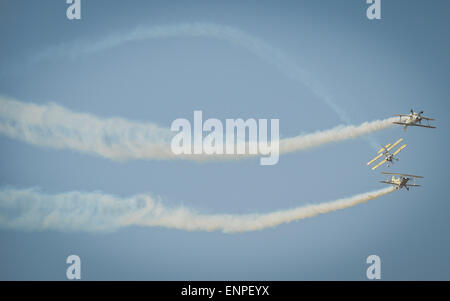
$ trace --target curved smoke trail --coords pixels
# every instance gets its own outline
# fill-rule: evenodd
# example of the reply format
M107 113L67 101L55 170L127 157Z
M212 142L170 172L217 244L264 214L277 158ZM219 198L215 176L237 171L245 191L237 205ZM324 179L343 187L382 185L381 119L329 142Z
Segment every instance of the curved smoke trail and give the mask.
M323 101L338 115L342 122L347 124L351 124L351 120L342 108L337 104L333 100L318 83L312 81L309 75L293 60L288 57L284 52L260 39L234 27L221 25L211 23L196 22L172 25L147 27L141 26L128 32L110 35L102 39L95 41L88 42L82 41L51 47L33 57L32 61L48 60L57 57L68 57L75 58L81 55L89 54L107 50L129 42L163 38L182 37L198 37L211 38L225 41L239 46L254 54L262 60L274 66L289 78L309 88L315 97ZM372 147L378 148L379 144L372 138L367 138Z
M170 142L174 134L167 128L160 127L151 123L138 123L119 118L103 119L90 114L73 112L57 104L39 105L0 97L0 134L35 145L60 149L69 149L92 154L115 160L140 159L170 159L209 160L243 158L257 155L176 155L171 151ZM280 154L304 150L324 144L351 139L390 127L394 118L367 122L360 125L340 126L332 129L280 140Z
M106 231L111 231L130 226L161 227L191 231L221 231L227 233L243 232L260 230L303 219L351 207L385 195L395 191L394 187L387 188L329 202L260 214L201 214L185 207L171 208L165 207L160 201L156 201L148 195L138 195L127 198L122 198L97 192L88 193L76 191L52 195L45 194L34 188L24 189L4 188L0 189L0 228L14 229L32 231L52 230L61 231L87 231L91 232Z

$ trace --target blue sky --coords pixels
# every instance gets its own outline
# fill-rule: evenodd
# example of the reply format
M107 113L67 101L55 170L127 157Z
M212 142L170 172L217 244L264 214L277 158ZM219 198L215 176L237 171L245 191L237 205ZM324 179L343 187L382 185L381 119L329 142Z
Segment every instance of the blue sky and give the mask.
M436 119L437 130L410 128L406 133L397 126L372 135L379 143L390 143L403 136L408 146L400 155L400 161L388 170L423 175L422 187L409 191L400 191L352 208L260 231L238 234L191 232L161 228L130 227L109 233L0 231L0 280L65 280L66 256L77 253L82 259L82 279L92 280L365 280L367 255L378 254L382 261L382 280L448 280L450 276L449 200L446 188L448 166L448 135L450 44L449 4L445 1L382 1L382 20L370 21L365 17L366 1L245 1L133 1L86 1L82 3L82 21L68 21L65 15L66 1L48 2L3 1L0 5L0 94L27 102L44 103L55 102L75 111L91 113L101 117L121 117L136 121L153 122L166 127L176 118L192 118L194 110L203 110L204 118L280 118L280 137L288 137L342 124L338 115L307 86L291 79L278 69L240 46L221 40L199 37L178 37L133 42L73 59L57 55L43 61L32 62L33 57L54 46L96 42L109 35L127 32L139 26L170 25L191 22L207 22L237 28L279 49L305 72L310 80L335 102L355 124L421 109ZM159 197L169 206L185 205L205 213L242 213L265 212L332 200L382 188L381 175L368 169L365 163L373 157L374 149L362 138L282 156L276 166L261 166L256 159L233 162L143 161L117 162L68 150L57 150L35 146L0 136L0 186L37 187L51 194L69 191L99 191L124 197L144 192Z

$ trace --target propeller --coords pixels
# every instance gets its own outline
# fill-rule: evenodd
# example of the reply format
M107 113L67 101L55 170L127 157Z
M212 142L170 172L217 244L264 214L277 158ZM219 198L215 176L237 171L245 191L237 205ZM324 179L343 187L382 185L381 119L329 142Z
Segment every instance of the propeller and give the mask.
M421 124L422 118L421 114L425 113L424 112L422 109L418 114L418 118L419 116L418 120L419 124Z

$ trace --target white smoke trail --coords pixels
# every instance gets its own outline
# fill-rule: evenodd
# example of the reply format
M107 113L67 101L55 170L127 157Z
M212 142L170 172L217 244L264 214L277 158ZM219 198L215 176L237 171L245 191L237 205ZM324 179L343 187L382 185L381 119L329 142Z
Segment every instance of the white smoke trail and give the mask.
M173 155L170 149L170 137L174 134L168 129L163 128L151 123L145 123L131 122L121 118L113 118L103 119L90 114L73 112L57 104L39 105L0 97L0 134L35 145L60 149L72 149L77 151L99 155L106 158L118 160L145 158L169 158Z
M296 137L280 140L280 154L304 150L322 145L323 144L345 140L359 137L373 132L382 130L392 126L395 119L395 117L363 123L357 126L351 125L343 126L339 126L329 130L319 131L310 134L302 135Z
M87 193L83 192L70 192L52 195L45 194L34 188L26 189L4 188L0 189L0 228L33 231L51 230L60 231L87 231L91 232L110 231L129 226L160 227L191 231L221 231L225 233L233 233L260 230L334 211L348 208L385 195L394 191L394 187L387 188L329 202L304 206L291 209L262 214L245 214L241 215L229 214L201 214L185 207L167 208L160 201L156 201L148 195L138 195L128 198L120 198L98 192Z
M90 114L73 112L61 106L55 104L39 105L0 97L0 134L35 145L60 149L69 149L92 154L115 160L140 159L177 159L200 160L211 160L249 157L250 155L187 155L179 156L172 153L170 146L170 142L174 132L151 123L138 123L119 118L100 118ZM354 138L387 128L393 125L394 118L370 122L366 122L358 126L340 126L332 129L280 140L280 154L303 150L325 144Z

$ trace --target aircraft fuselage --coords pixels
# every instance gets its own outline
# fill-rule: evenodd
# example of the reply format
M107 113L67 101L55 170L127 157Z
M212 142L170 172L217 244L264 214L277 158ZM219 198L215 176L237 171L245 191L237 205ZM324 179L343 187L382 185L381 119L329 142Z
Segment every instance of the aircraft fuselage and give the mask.
M410 178L404 177L395 178L393 175L391 181L396 185L398 190L399 190L404 187L405 187L409 190L407 186L406 185Z

